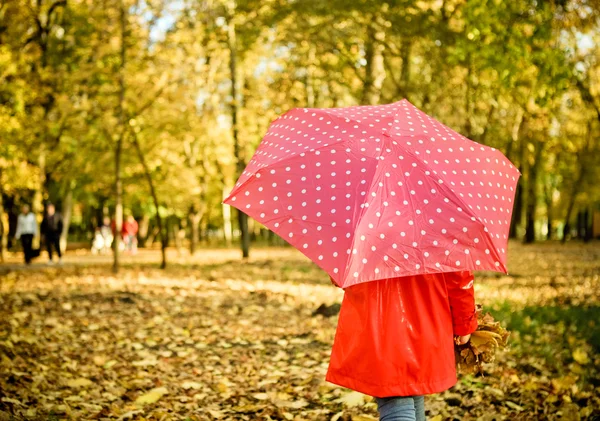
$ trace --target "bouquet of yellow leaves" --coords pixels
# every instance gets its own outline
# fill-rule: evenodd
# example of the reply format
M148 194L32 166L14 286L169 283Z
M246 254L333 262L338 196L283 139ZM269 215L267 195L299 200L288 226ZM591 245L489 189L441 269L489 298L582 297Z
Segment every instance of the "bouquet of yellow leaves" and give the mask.
M484 316L481 304L477 304L476 312L477 312L478 327L476 331L472 333L469 341L465 345L460 345L455 341L455 354L458 374L466 374L483 373L483 363L488 363L494 361L495 355L497 349L506 347L510 333L505 329L487 312Z

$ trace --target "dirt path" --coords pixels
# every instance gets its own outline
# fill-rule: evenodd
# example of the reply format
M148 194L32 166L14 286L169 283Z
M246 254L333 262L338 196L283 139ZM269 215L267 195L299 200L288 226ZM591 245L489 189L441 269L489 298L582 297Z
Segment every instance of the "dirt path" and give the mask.
M38 265L23 270L21 265L2 265L0 281L0 419L201 420L375 420L375 403L369 398L323 382L337 319L312 315L319 304L340 302L342 292L330 286L323 272L291 248L256 250L248 262L239 262L237 250L206 250L193 259L171 252L173 264L165 272L146 262L158 262L158 253L151 251L127 258L119 275L112 275L107 257L68 254L62 267ZM489 366L485 377L464 377L450 392L426 398L429 419L499 420L528 419L589 419L600 414L599 306L600 302L600 246L586 246L545 245L530 247L515 245L511 255L512 276L479 275L476 294L479 300L513 330L511 349Z

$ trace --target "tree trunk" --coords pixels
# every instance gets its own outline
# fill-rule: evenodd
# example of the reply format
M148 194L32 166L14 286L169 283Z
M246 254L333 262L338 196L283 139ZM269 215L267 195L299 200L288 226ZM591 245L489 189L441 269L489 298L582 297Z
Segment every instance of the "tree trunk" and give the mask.
M139 228L138 232L139 244L140 247L146 247L147 241L148 243L149 231L150 219L147 214L143 214L142 217L139 222Z
M513 239L517 238L517 231L522 221L523 209L523 177L521 177L518 182L516 187L513 211L513 215L509 231L509 238ZM523 117L521 116L513 128L512 137L511 141L507 147L507 157L511 160L513 142L519 142L518 155L517 159L519 171L522 175L524 166L524 154L525 150L524 146L524 142L520 141L520 133L524 123Z
M315 80L314 76L315 70L315 64L316 58L315 47L312 43L309 45L308 56L308 65L306 69L306 81L305 85L306 91L306 106L310 108L315 108L315 91L314 86Z
M38 158L38 162L39 174L37 186L34 192L33 199L31 206L31 209L36 217L37 222L39 227L43 219L44 211L44 191L46 184L46 154L44 144L40 145L40 150ZM34 239L32 244L33 248L41 248L41 230L38 230L38 234Z
M400 77L400 84L403 91L403 95L406 99L411 100L411 96L410 81L411 77L410 66L410 59L411 55L412 45L411 41L405 39L401 46L401 55L402 65Z
M523 212L523 178L520 178L518 182L516 187L512 218L509 233L509 238L513 239L517 238L517 230L521 223ZM519 167L519 171L522 171L522 167Z
M66 251L67 246L68 234L72 217L73 195L73 182L67 182L67 190L63 202L62 206L63 228L60 238L60 246L63 253Z
M586 242L590 241L592 237L591 233L590 212L589 208L586 207L578 213L578 225L577 229L578 233L578 238L582 239L585 243Z
M544 196L546 208L547 218L546 228L547 230L546 236L546 240L551 240L553 236L553 201L552 194L553 196L554 186L550 181L544 183ZM552 180L551 176L550 180Z
M586 208L584 212L584 236L583 240L587 243L593 239L593 210L590 210L590 208Z
M553 235L553 211L552 200L550 196L550 200L546 199L547 216L548 220L547 221L547 231L546 238L547 240L551 240Z
M147 181L156 211L155 217L160 240L161 240L161 254L162 260L160 268L162 269L166 268L167 264L166 254L167 240L163 228L163 222L160 213L160 206L154 185L151 174L140 146L137 135L132 129L132 141L138 155L139 160L143 168L144 174Z
M365 41L365 58L366 62L365 69L365 76L361 104L368 105L373 105L378 104L380 99L382 86L386 76L383 53L384 46L377 40L383 36L383 32L378 32L373 25L369 25L367 29L367 38Z
M527 183L527 195L526 218L526 229L524 239L524 243L529 244L535 242L535 221L537 206L537 186L538 174L542 156L543 147L543 143L538 141L534 143L535 150L534 159L529 168L529 171Z
M237 177L239 177L244 170L245 164L239 141L238 116L239 101L237 89L237 52L236 31L234 19L235 15L235 2L232 2L230 13L230 18L228 24L228 44L230 56L229 62L231 83L231 95L232 99L231 110L232 132L234 144L234 155L236 162ZM248 226L248 216L243 212L238 210L238 222L241 233L241 247L243 259L249 257L249 248L250 244Z
M472 64L471 55L467 53L467 75L465 81L465 120L465 128L464 135L468 138L472 139L473 133L472 134L473 128L471 119L472 87Z
M121 235L123 219L123 192L121 168L122 150L124 138L126 134L126 130L127 122L125 106L125 86L126 42L126 10L122 0L120 1L120 16L121 44L120 57L119 80L119 100L118 109L120 129L120 133L115 150L115 210L114 219L115 233L113 243L114 250L113 255L113 273L119 272L119 264Z
M3 177L2 168L0 168L0 262L5 262L5 252L7 243L8 231L8 224L6 219L5 221L4 202L3 204L4 196L3 181Z
M231 207L227 205L223 204L223 233L224 239L227 245L231 245L232 241L232 226L231 211ZM223 194L223 200L227 197L226 189L224 189Z

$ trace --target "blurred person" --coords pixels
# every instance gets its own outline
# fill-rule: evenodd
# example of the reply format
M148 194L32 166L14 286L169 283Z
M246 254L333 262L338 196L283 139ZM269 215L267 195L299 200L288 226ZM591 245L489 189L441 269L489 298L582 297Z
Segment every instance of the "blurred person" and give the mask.
M99 229L103 240L103 248L102 252L106 254L110 251L114 237L113 233L114 231L109 217L104 217L102 225Z
M132 215L128 215L122 226L122 235L124 244L127 250L133 254L135 254L137 250L137 242L138 224Z
M62 263L62 256L60 244L60 239L63 229L63 220L61 215L56 211L55 207L51 202L47 206L46 212L41 225L41 233L44 237L48 254L49 263L53 263L53 248L58 256L58 262Z
M23 205L17 220L17 226L15 236L16 239L21 241L22 248L23 248L25 263L30 264L33 257L32 246L33 238L38 232L38 227L35 215L30 209L29 205Z
M94 232L94 236L92 242L91 253L95 255L100 253L103 254L105 249L105 240L100 227L96 227Z

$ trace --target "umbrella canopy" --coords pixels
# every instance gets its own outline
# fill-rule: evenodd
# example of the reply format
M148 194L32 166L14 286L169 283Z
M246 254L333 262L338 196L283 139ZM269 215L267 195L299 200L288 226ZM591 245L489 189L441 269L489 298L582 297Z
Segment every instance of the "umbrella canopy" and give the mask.
M293 109L274 121L236 185L224 202L241 210L275 232L329 273L339 286L344 288L358 283L407 275L472 270L489 270L506 272L507 243L516 185L520 174L507 158L496 149L476 143L445 126L406 101L386 105L323 109Z

